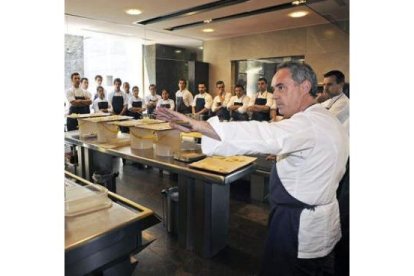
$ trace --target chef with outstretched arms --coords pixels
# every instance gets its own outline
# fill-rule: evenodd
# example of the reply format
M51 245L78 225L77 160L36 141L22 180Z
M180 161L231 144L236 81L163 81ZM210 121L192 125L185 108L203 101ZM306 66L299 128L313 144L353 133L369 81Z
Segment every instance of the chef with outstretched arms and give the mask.
M272 81L275 99L280 112L286 118L279 122L261 122L257 121L241 122L220 122L216 116L205 122L193 120L182 114L160 107L156 118L169 121L171 126L184 131L197 131L202 133L202 151L208 155L271 154L278 156L272 168L269 184L271 211L269 217L269 226L262 266L261 275L316 275L334 262L329 260L335 245L341 237L338 202L335 196L338 184L344 173L349 152L348 136L335 116L316 102L317 84L316 76L312 68L305 63L287 62L279 65Z

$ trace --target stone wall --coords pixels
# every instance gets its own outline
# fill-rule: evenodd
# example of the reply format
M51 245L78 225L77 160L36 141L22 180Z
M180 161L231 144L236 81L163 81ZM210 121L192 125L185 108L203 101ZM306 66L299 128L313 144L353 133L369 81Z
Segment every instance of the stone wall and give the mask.
M83 36L77 36L65 34L65 89L71 87L71 81L70 77L73 72L78 72L82 77L84 74L84 57Z

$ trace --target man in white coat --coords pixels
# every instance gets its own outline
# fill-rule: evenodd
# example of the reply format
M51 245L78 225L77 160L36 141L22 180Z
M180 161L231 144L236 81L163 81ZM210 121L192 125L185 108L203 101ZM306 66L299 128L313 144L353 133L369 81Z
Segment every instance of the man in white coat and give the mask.
M263 260L261 275L315 275L334 262L329 262L334 247L341 237L338 202L336 196L337 185L345 172L349 149L348 135L333 114L316 102L317 82L315 73L309 65L295 62L287 62L279 65L277 71L272 80L273 94L280 112L286 119L273 123L253 121L245 122L220 122L216 116L205 122L193 120L183 115L161 108L157 112L159 119L170 121L171 126L184 131L197 131L202 133L202 150L206 155L272 154L277 156L277 162L273 165L269 183L271 211L269 217L269 228ZM186 121L185 126L173 122Z

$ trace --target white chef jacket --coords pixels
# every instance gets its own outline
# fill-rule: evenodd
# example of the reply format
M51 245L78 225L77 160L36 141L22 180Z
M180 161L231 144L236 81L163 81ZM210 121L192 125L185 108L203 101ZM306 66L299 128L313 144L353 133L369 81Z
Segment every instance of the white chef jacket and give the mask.
M175 95L177 100L177 97L182 97L183 99L184 104L188 107L191 106L191 105L193 101L193 96L191 92L189 90L185 89L182 91L178 90Z
M262 98L267 100L266 103L266 107L267 105L270 109L272 107L273 101L273 94L267 91L266 91L262 93L260 91L256 93L250 98L250 101L248 107L255 105L255 102L256 98Z
M141 108L146 108L146 105L144 100L138 96L138 98L136 98L133 94L129 99L128 105L128 109L132 108L133 107L132 104L134 102L142 102L142 104Z
M160 107L163 103L163 105L168 104L170 104L170 108L169 109L174 111L175 109L175 104L173 100L172 99L168 99L166 100L162 99L157 102L157 107Z
M92 95L89 92L82 89L80 88L81 87L77 88L72 87L68 89L67 88L66 95L69 105L68 104L69 108L71 106L70 102L75 100L75 97L85 97L85 99L91 99Z
M336 192L339 182L344 174L349 151L349 143L348 136L338 120L327 110L318 103L294 115L289 119L271 123L254 121L246 122L233 122L223 123L216 117L212 117L208 121L220 137L221 142L205 136L202 137L202 152L208 155L218 154L223 155L254 154L271 154L279 156L276 164L279 177L287 192L295 198L310 205L316 205L314 210L305 209L301 212L298 236L298 258L316 258L325 256L330 253L341 237L338 203L336 197Z
M244 95L240 98L237 97L237 95L231 97L228 104L227 103L227 108L228 108L236 103L243 103L242 107L241 105L237 110L234 111L241 113L242 114L246 112L247 110L248 105L250 100L250 97L246 95Z
M231 97L231 93L227 92L226 92L224 97L224 101L223 102L220 96L220 95L215 96L213 103L211 108L212 112L216 112L216 111L218 108L217 104L220 103L221 103L221 106L226 107Z
M195 96L193 100L192 105L194 107L196 106L196 102L197 98L203 98L205 100L205 104L204 107L208 109L210 109L212 105L213 101L212 97L209 93L205 92L206 93L200 94L200 93Z
M106 98L102 99L98 97L99 98L96 98L93 102L92 106L93 106L94 113L98 113L101 112L101 113L103 112L99 110L99 106L98 103L101 102L108 102L108 111L110 114L112 111L112 106L110 102L109 103L108 100Z
M127 93L124 91L123 91L127 97L128 102L128 104L130 100L133 96L133 92L129 91L131 92Z
M344 93L340 93L340 94L336 96L321 103L323 107L324 107L334 114L339 120L342 124L349 118L349 99Z
M112 103L112 98L115 96L113 95L118 96L122 96L123 98L123 106L128 105L128 98L124 91L120 91L116 92L114 91L109 94L108 99L109 103L113 104Z

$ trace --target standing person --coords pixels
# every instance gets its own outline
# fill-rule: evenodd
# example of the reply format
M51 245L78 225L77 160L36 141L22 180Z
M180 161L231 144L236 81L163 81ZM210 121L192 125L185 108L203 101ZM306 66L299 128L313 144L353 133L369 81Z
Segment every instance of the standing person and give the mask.
M197 116L198 117L202 120L207 120L208 116L213 100L210 94L206 92L207 87L205 83L201 82L198 85L198 89L199 93L194 98L192 105L192 114Z
M225 91L225 85L223 81L220 80L216 82L216 89L218 90L217 94L214 99L212 105L211 110L213 114L214 115L218 116L221 121L229 121L230 119L230 115L228 110L227 109L227 105L231 97L231 93Z
M130 116L133 116L135 120L136 119L142 119L142 114L146 109L145 103L143 99L139 97L139 90L138 86L135 86L131 89L133 90L133 94L129 100L128 106L128 110L130 114Z
M93 108L95 113L100 113L98 112L105 113L111 113L112 111L112 107L111 105L105 97L104 90L102 86L98 86L97 89L98 98L96 98L93 102Z
M157 94L157 89L155 84L150 84L149 88L150 94L145 97L145 102L147 110L147 114L151 115L154 113L157 103L161 98L161 96Z
M126 115L128 102L126 94L122 91L120 89L122 82L120 78L116 78L114 81L114 91L109 94L108 100L111 104L113 109L113 114L118 115Z
M96 90L100 85L103 88L104 92L104 97L107 98L108 96L107 92L103 85L102 84L103 79L101 75L96 75L94 79L95 81ZM94 100L95 99L99 96L97 92L94 96Z
M175 105L173 100L171 99L169 99L169 94L168 90L164 89L162 91L162 96L161 94L162 99L157 102L157 107L161 107L170 109L171 110L175 110Z
M122 86L123 88L123 92L126 94L128 102L129 102L130 99L133 95L134 94L130 92L130 84L128 82L124 82Z
M193 101L193 96L191 92L186 88L187 84L185 79L180 79L178 84L179 88L175 95L176 97L176 111L181 113L184 114L192 113L192 110L191 105Z
M89 83L88 78L84 77L82 79L81 77L80 85L81 89L85 91L89 96L90 99L92 99L92 93L88 90L89 86ZM92 103L89 108L89 112L87 113L90 113L90 110L93 108Z
M322 105L336 116L343 125L348 119L349 117L349 99L343 92L343 88L345 81L344 74L340 71L336 70L332 70L324 74L323 85L324 89L324 93L330 98L323 102L322 101Z
M231 97L227 106L227 108L230 112L230 116L232 121L247 121L248 119L248 114L246 113L250 98L244 94L244 88L242 85L236 84L234 90L235 94L236 95Z
M270 109L273 103L273 97L272 93L267 91L267 82L266 78L258 78L258 90L259 90L256 94L251 97L248 109L249 112L252 112L251 120L264 121L270 121Z
M329 259L335 245L341 237L338 202L336 198L336 192L340 179L344 175L349 151L348 136L335 116L316 102L317 82L315 73L309 65L295 62L287 62L279 65L271 83L274 88L274 97L277 101L278 107L285 119L277 123L256 122L258 121L220 123L216 116L205 122L197 121L164 109L157 111L159 119L170 121L171 126L184 131L197 131L203 133L202 144L203 153L210 155L216 154L225 155L250 154L272 154L278 156L277 161L272 167L269 185L271 210L269 218L269 228L261 274L289 276L294 275L321 275L325 267L334 265ZM189 128L173 123L179 120L188 121Z
M69 104L69 114L75 113L80 114L87 114L91 112L89 106L92 102L90 93L80 88L80 74L76 72L71 74L72 87L67 90L66 93L67 100ZM78 123L77 119L67 118L67 131L76 130L78 127Z

